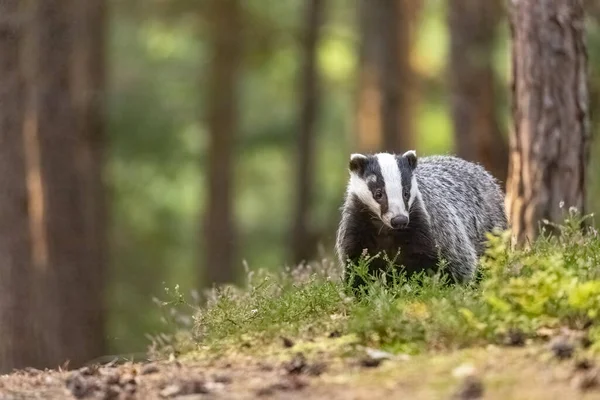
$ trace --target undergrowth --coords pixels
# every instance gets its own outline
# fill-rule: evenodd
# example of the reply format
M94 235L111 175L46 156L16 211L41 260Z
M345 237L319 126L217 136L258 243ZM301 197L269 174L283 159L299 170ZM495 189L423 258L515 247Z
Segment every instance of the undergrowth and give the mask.
M542 331L563 327L585 331L596 350L600 349L600 238L593 228L581 229L582 218L572 211L563 225L553 227L559 235L542 235L526 249L511 250L508 232L498 236L490 235L488 251L481 261L481 280L465 285L450 285L442 275L424 275L408 279L397 273L370 277L364 274L371 259L365 258L354 268L367 282L366 290L356 297L342 281L334 263L325 261L312 265L306 265L277 274L264 271L248 271L245 287L224 287L216 289L204 305L196 307L191 338L193 344L217 349L250 341L271 341L282 335L300 338L311 338L335 333L342 335L353 334L362 344L411 353L429 349L449 349L488 343L501 343L516 334L524 338L536 338Z

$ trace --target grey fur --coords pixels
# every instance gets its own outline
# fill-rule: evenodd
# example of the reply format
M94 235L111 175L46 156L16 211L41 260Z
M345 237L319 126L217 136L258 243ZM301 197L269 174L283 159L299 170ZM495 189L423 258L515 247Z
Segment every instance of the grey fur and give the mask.
M416 198L409 210L410 222L407 230L394 230L387 227L348 189L346 194L336 240L336 252L340 262L344 267L346 280L348 276L346 269L347 260L356 261L366 248L370 256L384 250L390 259L394 258L400 248L400 256L395 263L405 265L407 273L428 269L435 269L440 256L447 262L449 271L455 282L467 282L475 276L478 259L485 251L486 233L497 229L504 230L508 228L504 205L504 193L495 178L481 166L453 156L432 156L419 158L415 170L410 170L402 156L396 155L401 174L413 173L416 179L418 189ZM384 260L376 259L371 264L371 270L387 268Z

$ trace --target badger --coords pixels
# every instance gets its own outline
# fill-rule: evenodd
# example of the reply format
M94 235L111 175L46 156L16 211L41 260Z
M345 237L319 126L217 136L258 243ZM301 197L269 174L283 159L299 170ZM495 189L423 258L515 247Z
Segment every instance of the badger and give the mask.
M401 268L408 276L421 271L437 271L441 260L445 261L449 278L456 283L465 283L474 278L479 257L483 255L486 247L486 233L507 230L507 219L504 206L504 194L497 180L480 165L451 155L437 155L418 158L415 150L410 150L401 155L387 153L367 154L351 154L348 166L350 175L341 212L341 218L336 236L335 248L338 258L344 269L344 280L356 288L365 282L358 277L349 283L351 265L357 263L366 252L371 259L368 272L386 271L390 263L395 268Z

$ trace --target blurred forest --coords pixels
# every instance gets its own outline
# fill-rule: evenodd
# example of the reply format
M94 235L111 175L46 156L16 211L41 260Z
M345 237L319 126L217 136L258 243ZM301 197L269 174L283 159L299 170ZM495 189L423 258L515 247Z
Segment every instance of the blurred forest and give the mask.
M417 150L419 156L451 152L486 165L502 182L506 182L510 120L510 34L504 2L497 0L149 0L69 2L70 8L57 0L38 2L28 0L41 32L23 33L29 51L24 51L25 79L40 79L30 95L39 111L35 129L55 131L38 145L51 151L58 169L48 172L60 194L47 214L70 219L68 211L77 209L72 196L82 199L85 217L64 236L64 220L49 228L49 252L62 247L69 255L84 247L90 252L55 262L75 264L84 257L91 262L85 281L92 292L103 268L92 264L105 264L107 284L103 294L106 304L105 335L103 354L143 351L148 345L145 335L164 331L161 310L152 298L165 298L165 288L178 285L183 294L242 277L245 263L251 268L280 268L316 258L331 257L347 175L347 162L350 152ZM586 2L592 133L598 129L595 115L600 97L600 5ZM600 160L594 145L589 174L589 211L600 211ZM77 188L78 176L68 177L70 158L89 160L83 195ZM72 87L75 118L61 107L59 91ZM84 285L68 273L53 278L65 285ZM82 131L86 146L74 145L68 134ZM93 247L103 240L92 236L106 230L106 247ZM57 69L67 60L74 65L65 73ZM100 314L104 308L91 306L83 313ZM46 80L34 72L47 67ZM81 301L67 295L61 301L69 303ZM106 94L90 101L89 94ZM63 245L58 238L70 237Z
M346 166L349 152L416 149L420 155L453 152L470 159L484 162L501 180L506 178L508 130L510 126L510 53L507 17L502 1L440 0L285 0L221 1L223 9L210 10L210 1L165 0L113 2L111 6L108 53L109 155L107 169L112 192L111 254L110 315L108 329L115 352L142 349L141 335L161 329L158 310L149 300L153 296L163 297L163 287L179 284L184 294L209 282L203 281L208 240L199 237L199 225L209 200L210 138L207 111L220 97L211 66L211 38L220 31L210 21L220 21L223 34L238 42L240 55L221 55L237 58L233 137L230 141L235 180L230 195L233 209L230 222L238 232L235 254L230 261L237 274L243 274L242 260L252 267L281 268L309 257L331 256L347 174ZM590 2L588 20L592 122L600 90L600 10ZM590 199L590 211L600 210L599 195L600 185L598 157L592 156ZM309 168L308 177L302 177L298 163ZM305 223L304 232L298 226L298 214ZM236 15L215 17L213 12ZM214 226L221 228L226 221L216 221ZM384 120L390 113L397 121ZM216 168L227 168L216 160ZM297 248L308 241L308 248Z

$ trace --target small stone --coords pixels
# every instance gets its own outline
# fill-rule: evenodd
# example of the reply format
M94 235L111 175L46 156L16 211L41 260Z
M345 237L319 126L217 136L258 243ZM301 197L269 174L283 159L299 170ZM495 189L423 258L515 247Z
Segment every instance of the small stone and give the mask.
M290 339L286 337L281 337L282 341L285 348L289 348L293 347L295 343Z
M383 359L371 358L373 357L365 356L367 357L363 357L360 361L360 365L364 367L371 368L377 367L382 363Z
M91 384L78 372L75 372L66 379L66 386L67 388L75 398L81 398L85 397L94 390L96 389L95 385Z
M559 337L551 342L550 347L555 356L556 357L561 360L571 358L574 352L574 345L567 339L563 337Z
M341 337L341 332L337 330L335 330L330 333L329 333L328 337L331 338L337 338Z
M145 365L141 368L140 373L142 375L146 375L155 373L159 372L159 367L154 364L149 364Z
M587 371L582 374L576 378L576 386L582 391L587 391L598 387L600 382L597 370L590 370L592 371Z
M463 381L461 385L453 397L454 399L459 400L477 400L482 398L484 393L484 387L482 381L478 377L474 376L467 376Z
M593 361L587 358L583 358L576 361L575 366L574 366L576 370L587 370L591 369L595 365Z
M525 344L525 339L526 339L525 335L521 330L517 329L510 329L507 334L505 339L505 343L507 346L520 347L524 346Z
M302 372L303 372L307 365L306 362L305 356L301 353L297 353L295 357L288 363L284 365L284 367L288 373L289 374L298 374Z

